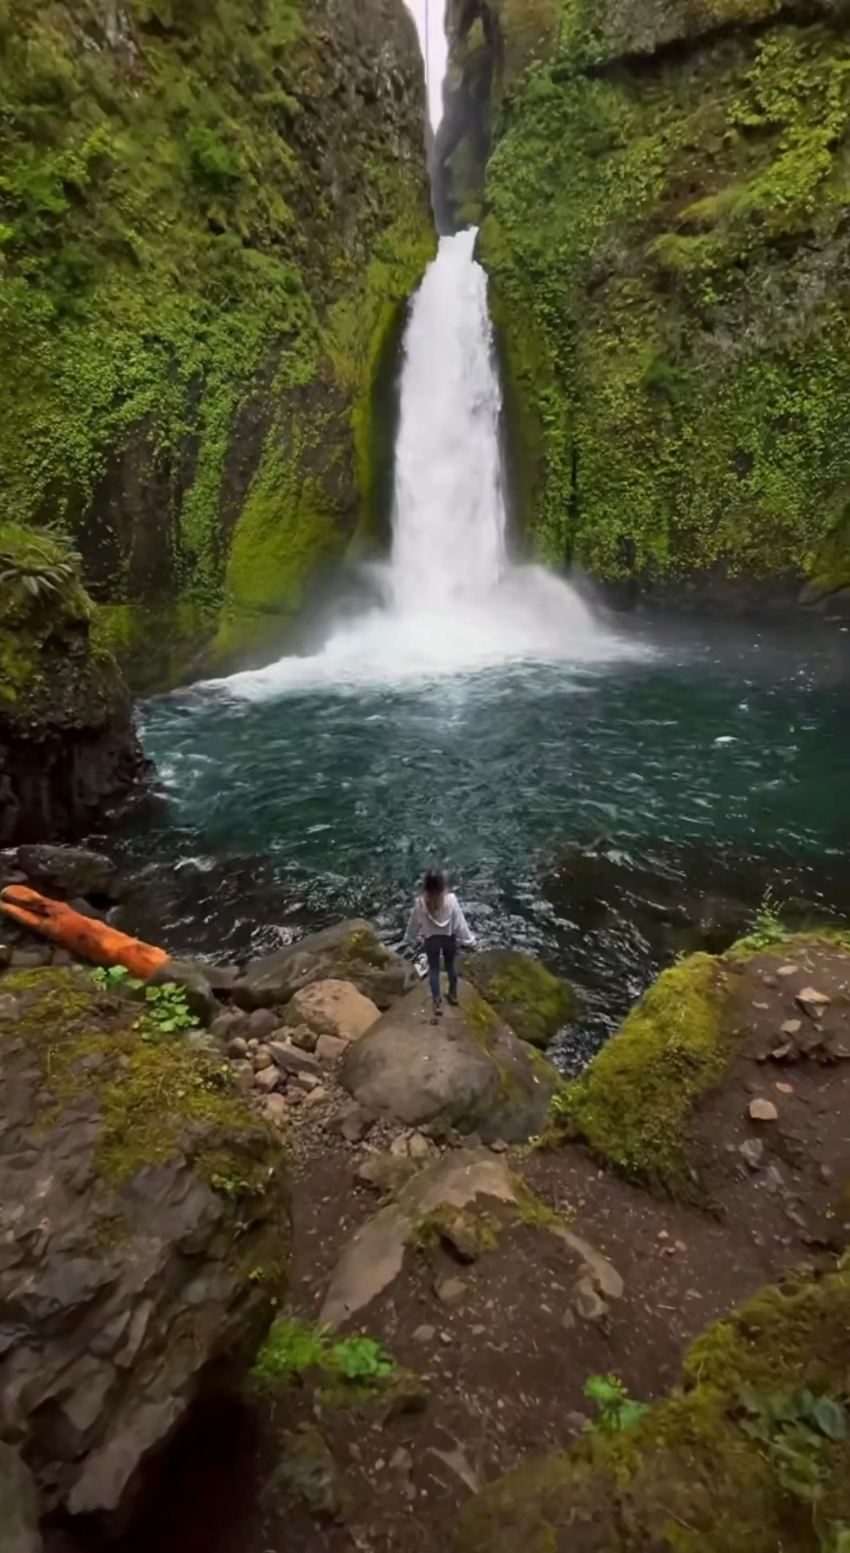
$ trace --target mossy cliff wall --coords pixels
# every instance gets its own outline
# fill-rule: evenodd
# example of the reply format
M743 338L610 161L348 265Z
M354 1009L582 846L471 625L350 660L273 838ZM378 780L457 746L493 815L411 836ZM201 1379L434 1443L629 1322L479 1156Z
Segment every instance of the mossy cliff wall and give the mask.
M806 587L811 598L850 586L850 221L850 12L844 0L782 4L777 0L537 0L454 0L455 72L450 82L450 114L474 63L477 85L489 71L488 122L473 135L468 112L455 149L443 147L449 197L463 216L475 215L485 175L479 146L489 143L480 252L491 278L493 313L501 330L516 456L520 514L540 554L610 580L680 587L685 579L718 585L728 578Z
M373 391L402 307L432 252L433 236L424 158L424 86L415 30L399 0L0 0L0 486L7 517L29 524L59 521L83 551L85 579L109 612L113 640L139 684L165 683L211 661L226 664L278 642L316 579L375 518Z

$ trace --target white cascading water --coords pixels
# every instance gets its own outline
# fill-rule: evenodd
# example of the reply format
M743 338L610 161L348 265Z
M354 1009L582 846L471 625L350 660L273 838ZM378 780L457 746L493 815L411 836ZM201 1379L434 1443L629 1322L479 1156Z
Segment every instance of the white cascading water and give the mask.
M405 336L395 463L392 548L388 563L371 570L383 603L337 629L319 653L309 657L286 657L265 669L234 675L226 681L229 692L258 699L306 686L393 682L464 673L513 662L593 662L621 656L630 649L600 626L569 584L541 567L511 564L506 547L506 515L499 440L501 397L488 307L486 274L474 258L476 230L470 229L440 240L439 251L413 301Z

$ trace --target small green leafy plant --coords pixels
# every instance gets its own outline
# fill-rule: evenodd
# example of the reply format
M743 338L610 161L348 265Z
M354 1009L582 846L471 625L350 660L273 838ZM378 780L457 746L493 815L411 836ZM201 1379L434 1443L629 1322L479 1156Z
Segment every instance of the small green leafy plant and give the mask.
M761 905L753 920L750 931L743 942L752 949L768 949L780 942L787 936L787 929L783 923L780 915L781 907L772 890L768 888L765 892Z
M133 976L122 966L114 966L107 969L99 968L92 972L92 980L101 990L134 994L143 991L145 1008L136 1026L146 1038L170 1035L195 1027L198 1022L189 1009L185 990L176 983L165 983L161 985L150 985Z
M588 1430L608 1435L619 1433L634 1427L648 1410L648 1405L632 1398L623 1382L614 1374L597 1375L589 1376L584 1387L584 1395L597 1407L597 1417L587 1425Z
M368 1337L352 1336L332 1344L325 1330L295 1318L276 1321L259 1351L252 1369L253 1381L262 1386L301 1375L314 1368L362 1385L376 1385L394 1373L395 1366L378 1342Z
M743 1413L740 1426L745 1433L765 1447L777 1480L786 1493L811 1507L820 1546L826 1553L850 1553L850 1529L833 1524L819 1527L817 1518L826 1490L828 1475L827 1454L830 1446L844 1443L850 1435L850 1415L844 1402L827 1394L816 1394L807 1389L763 1395L749 1385L740 1386L738 1397Z

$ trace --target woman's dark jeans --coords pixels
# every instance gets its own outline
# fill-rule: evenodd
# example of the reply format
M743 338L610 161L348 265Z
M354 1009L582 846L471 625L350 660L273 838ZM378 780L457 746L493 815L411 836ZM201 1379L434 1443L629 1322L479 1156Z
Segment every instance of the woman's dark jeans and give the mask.
M455 935L435 935L425 939L425 950L428 962L429 974L429 983L433 999L438 1004L441 1000L440 969L441 954L444 960L449 984L449 996L456 999L458 982L456 963L457 946Z

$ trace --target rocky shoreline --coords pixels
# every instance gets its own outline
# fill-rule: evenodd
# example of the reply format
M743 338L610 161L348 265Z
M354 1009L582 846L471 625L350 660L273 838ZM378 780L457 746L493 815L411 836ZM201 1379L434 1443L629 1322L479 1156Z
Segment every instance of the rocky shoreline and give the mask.
M570 991L525 956L484 956L468 965L459 1009L434 1027L419 982L367 923L355 919L234 967L171 961L154 986L134 986L15 931L0 930L0 1168L5 1251L0 1258L0 1436L11 1553L46 1547L88 1553L97 1525L111 1527L122 1553L141 1545L232 1553L296 1545L307 1550L545 1549L754 1548L766 1552L793 1528L793 1548L840 1550L847 1503L848 1150L845 1120L850 1093L850 941L840 931L786 937L775 927L719 956L695 954L665 973L582 1077L567 1085L540 1052L569 1009ZM773 1457L747 1432L734 1387L746 1384L768 1412L773 1397L821 1396L836 1438L810 1427L807 1448L819 1471L818 1523L806 1522ZM41 847L7 855L0 884L22 879L102 912L125 888L109 860L77 849ZM227 1441L211 1519L191 1499L205 1423L221 1415ZM747 1543L714 1533L708 1484L717 1451L726 1462L715 1495L733 1494ZM666 1417L688 1418L690 1471L659 1453ZM594 1402L594 1377L615 1377L614 1401ZM628 1429L610 1424L632 1395L641 1402ZM727 1369L703 1395L718 1343ZM687 1347L706 1330L686 1364L684 1390L673 1391ZM758 1367L761 1330L770 1349L770 1376ZM687 1524L697 1541L676 1542L672 1529Z

